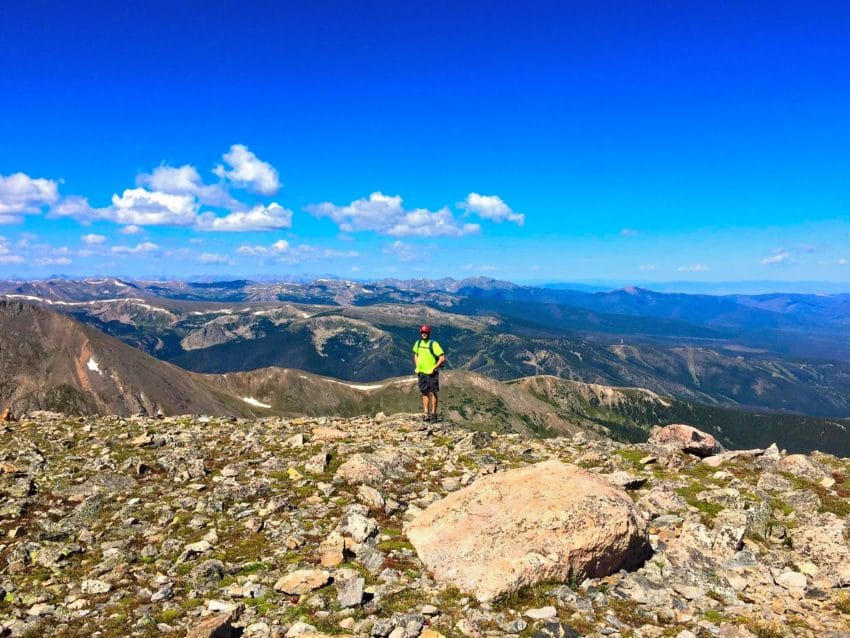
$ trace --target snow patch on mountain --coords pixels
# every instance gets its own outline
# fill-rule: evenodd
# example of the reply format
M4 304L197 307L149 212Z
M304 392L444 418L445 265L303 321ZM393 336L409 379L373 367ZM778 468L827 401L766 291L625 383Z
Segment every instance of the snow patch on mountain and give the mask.
M252 397L241 397L244 402L256 407L266 408L270 408L273 406L261 402Z

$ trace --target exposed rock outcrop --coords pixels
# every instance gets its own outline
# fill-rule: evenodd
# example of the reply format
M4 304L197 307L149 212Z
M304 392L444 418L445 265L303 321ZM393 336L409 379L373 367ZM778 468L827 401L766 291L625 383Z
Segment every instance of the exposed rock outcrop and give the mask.
M686 424L674 424L654 429L649 437L649 443L686 452L701 457L711 456L721 451L720 445L713 436Z
M456 586L485 602L540 581L606 576L624 567L634 567L648 556L647 524L626 493L586 470L556 461L549 461L528 467L487 476L431 505L404 529L421 559L441 584Z

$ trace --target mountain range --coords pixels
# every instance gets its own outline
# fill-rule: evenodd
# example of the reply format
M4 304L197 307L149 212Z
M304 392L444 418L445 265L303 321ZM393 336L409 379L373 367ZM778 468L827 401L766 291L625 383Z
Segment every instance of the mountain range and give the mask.
M421 323L433 324L435 336L449 353L449 367L506 380L538 374L611 386L641 387L659 394L708 405L836 418L850 417L850 295L800 295L788 294L711 296L660 293L637 288L600 292L522 286L490 279L356 282L323 278L309 283L233 281L218 282L128 281L113 278L84 280L0 281L0 293L8 299L35 303L69 315L159 359L196 372L221 374L271 367L293 368L363 384L410 374L410 348Z
M57 300L36 304L0 300L0 408L19 413L42 409L73 414L201 414L241 417L280 415L354 415L416 411L420 400L408 361L403 375L377 380L340 379L311 373L302 366L264 366L249 370L196 373L163 361L53 309L59 308L76 315L82 307L90 322L97 316L102 325L126 325L172 325L174 316L196 317L197 327L183 338L184 353L214 351L231 363L243 344L268 343L268 337L250 337L254 331L270 327L250 321L250 317L297 328L287 337L307 363L321 363L325 354L328 368L346 362L344 353L355 347L359 354L356 365L374 368L390 354L405 362L407 354L396 342L404 333L385 330L389 322L419 322L425 309L403 304L340 308L334 313L321 306L275 304L263 310L192 315L194 304L181 301L161 306L131 299L73 302ZM584 382L543 373L505 381L457 367L444 373L443 420L478 429L546 437L584 431L625 441L644 441L654 425L687 421L713 434L727 447L765 446L775 441L795 452L822 449L850 455L846 420L767 412L760 413L685 400L643 388ZM472 339L499 325L498 317L452 315L431 308L427 319L447 334L453 330ZM360 343L350 341L350 332L365 334ZM205 345L204 339L221 339L217 346Z

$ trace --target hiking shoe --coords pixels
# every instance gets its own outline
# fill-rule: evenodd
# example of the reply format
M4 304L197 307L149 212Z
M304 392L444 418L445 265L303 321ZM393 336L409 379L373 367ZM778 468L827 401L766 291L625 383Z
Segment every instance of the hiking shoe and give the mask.
M438 413L432 413L430 417L430 422L435 423L439 422L439 418L437 414Z

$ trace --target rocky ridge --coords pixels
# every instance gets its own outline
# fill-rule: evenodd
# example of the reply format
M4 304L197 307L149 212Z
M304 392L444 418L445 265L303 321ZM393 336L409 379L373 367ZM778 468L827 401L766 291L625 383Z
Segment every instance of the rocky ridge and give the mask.
M39 412L0 427L0 636L242 636L249 638L342 635L405 638L449 636L692 636L749 637L850 635L850 544L850 460L825 454L789 455L777 449L718 451L702 457L684 452L674 436L653 436L654 443L626 445L582 434L539 441L424 423L415 415L338 418L70 417ZM438 567L424 562L406 533L428 512L501 475L507 478L548 462L611 485L619 502L625 493L644 529L652 554L632 570L588 578L576 568L557 580L532 581L489 600L445 583ZM478 532L482 543L490 542L486 528Z

